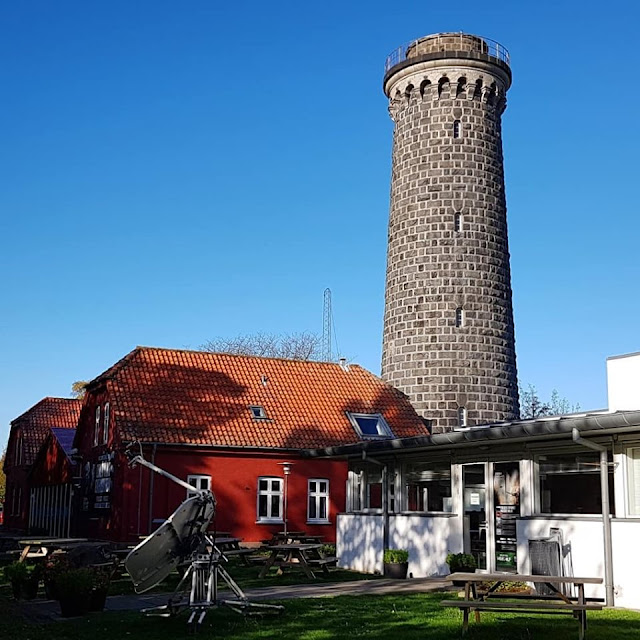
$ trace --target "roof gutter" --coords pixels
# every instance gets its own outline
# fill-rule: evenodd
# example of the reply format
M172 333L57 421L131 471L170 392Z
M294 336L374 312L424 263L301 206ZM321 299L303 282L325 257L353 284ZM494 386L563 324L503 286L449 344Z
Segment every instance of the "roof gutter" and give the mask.
M382 454L406 450L448 447L463 447L482 442L506 441L511 442L528 441L535 438L555 438L570 437L573 429L577 429L582 435L602 435L640 429L640 411L626 411L611 413L589 414L577 416L562 416L496 424L462 431L454 431L426 436L387 440L376 440L335 447L307 450L304 455L311 457L357 456L364 450L371 454Z

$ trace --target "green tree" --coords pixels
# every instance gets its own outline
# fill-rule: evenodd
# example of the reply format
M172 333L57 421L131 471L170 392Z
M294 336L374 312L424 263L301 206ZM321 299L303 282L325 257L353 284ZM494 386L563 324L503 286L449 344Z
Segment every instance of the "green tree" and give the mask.
M580 404L571 404L565 397L561 397L558 391L554 389L551 394L551 397L547 400L541 399L535 385L528 384L526 388L520 385L519 390L520 395L521 417L523 419L535 418L548 416L563 415L580 411Z
M87 381L76 381L72 383L71 388L71 395L73 398L82 399L86 393L86 389Z

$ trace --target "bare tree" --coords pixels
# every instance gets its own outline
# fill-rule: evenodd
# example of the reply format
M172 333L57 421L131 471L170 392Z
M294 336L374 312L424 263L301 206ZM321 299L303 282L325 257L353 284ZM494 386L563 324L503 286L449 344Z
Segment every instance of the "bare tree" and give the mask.
M526 388L520 386L519 393L520 393L521 417L525 419L548 416L563 415L580 411L580 404L571 404L565 397L561 397L558 391L554 389L549 400L545 401L541 399L535 386L529 383Z
M218 337L201 345L200 349L208 352L281 358L297 360L320 360L321 339L318 335L306 332L281 335L262 333L239 335L232 338Z

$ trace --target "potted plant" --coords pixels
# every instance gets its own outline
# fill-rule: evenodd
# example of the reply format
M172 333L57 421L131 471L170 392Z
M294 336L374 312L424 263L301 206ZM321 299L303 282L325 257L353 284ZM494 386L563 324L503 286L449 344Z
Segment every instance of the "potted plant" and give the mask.
M407 550L397 549L385 549L383 561L384 563L384 577L391 578L404 579L407 577L408 567L408 558L409 554Z
M462 572L465 573L473 573L476 571L477 565L474 555L463 553L449 553L446 558L446 561L449 567L450 573ZM457 586L463 586L465 581L453 581L453 584Z
M44 573L43 578L46 597L49 599L58 600L58 595L56 585L56 579L61 573L67 571L72 568L67 559L65 554L54 553L47 558L44 565Z
M4 568L4 574L6 579L11 583L13 595L15 599L20 599L23 595L24 586L29 577L29 571L27 565L23 562L16 561L8 565Z
M102 611L105 607L111 576L107 570L103 569L95 569L91 572L93 573L93 585L90 599L89 612Z
M91 604L91 597L94 585L94 572L88 568L80 568L76 569L69 569L61 571L57 576L55 582L55 586L60 604L61 610L62 617L70 617L82 615L88 612Z

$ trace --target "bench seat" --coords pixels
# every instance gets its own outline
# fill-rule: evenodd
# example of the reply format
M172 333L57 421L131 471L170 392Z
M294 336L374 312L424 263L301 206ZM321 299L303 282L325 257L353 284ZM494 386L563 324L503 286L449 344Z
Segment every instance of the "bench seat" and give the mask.
M560 602L548 602L514 601L510 602L500 601L479 601L457 600L443 600L440 604L446 607L454 607L463 609L484 610L503 610L508 609L522 611L539 612L542 610L558 610L577 611L600 610L603 608L601 604L583 604Z

